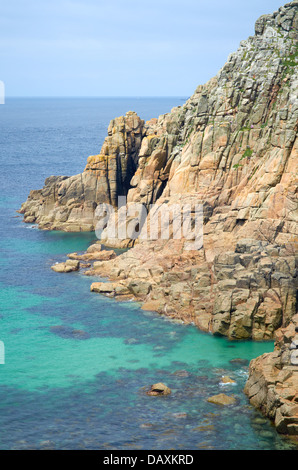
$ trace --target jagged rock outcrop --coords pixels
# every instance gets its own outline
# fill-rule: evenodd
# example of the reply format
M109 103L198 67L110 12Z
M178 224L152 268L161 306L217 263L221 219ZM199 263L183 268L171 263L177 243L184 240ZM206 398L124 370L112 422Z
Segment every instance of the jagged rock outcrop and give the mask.
M183 106L175 108L169 113L145 123L133 112L116 119L110 124L107 138L99 156L89 157L85 172L73 177L50 177L41 191L32 191L21 209L25 221L38 223L40 228L70 230L93 230L97 225L96 208L105 201L116 207L118 195L127 195L127 205L115 212L101 233L103 244L114 247L133 247L127 252L108 261L97 261L86 274L108 276L112 282L105 287L100 283L92 286L93 291L115 296L132 296L144 302L143 308L194 323L201 329L233 339L247 339L262 340L273 339L278 330L278 352L255 361L251 367L251 377L247 390L252 402L275 420L281 432L293 434L298 432L288 402L282 402L281 376L272 378L278 368L283 369L279 355L287 328L292 329L297 307L298 257L298 139L298 82L297 61L298 0L288 3L272 14L262 16L255 24L255 35L241 42L239 49L231 55L219 73L207 83L199 86L193 95ZM190 214L199 203L203 208L203 247L190 249L187 234L175 239L174 228L178 214L173 215L170 225L170 237L151 237L148 227L158 209L191 206ZM133 213L137 203L150 212L145 223ZM111 236L113 221L117 222L118 232ZM262 382L259 395L250 389ZM297 403L297 396L289 396L292 403ZM140 236L133 236L133 225ZM158 234L163 235L162 225L158 227ZM297 377L294 368L291 377Z
M108 129L108 135L105 140L99 155L89 156L86 167L83 173L72 177L60 176L52 176L46 179L44 189L31 191L27 201L22 206L20 212L24 214L24 221L30 223L38 223L41 229L73 231L91 231L95 229L95 211L98 204L106 203L116 206L119 195L125 196L130 188L130 181L138 166L138 155L143 136L144 122L133 112L129 112L124 116L112 120Z
M297 138L298 98L297 48L298 2L293 1L272 14L263 16L256 22L255 35L242 42L237 52L233 53L215 78L197 89L192 97L182 106L145 124L136 114L131 112L111 122L100 155L89 157L84 173L71 177L50 177L41 191L31 191L29 198L22 206L25 221L39 223L40 228L71 230L92 230L96 224L95 210L100 204L106 202L116 206L118 195L127 195L127 205L114 215L119 222L121 212L138 203L149 209L154 202L159 206L203 204L204 242L201 250L186 250L186 239L170 240L135 239L130 235L109 237L109 222L101 237L107 246L134 246L129 252L95 269L99 275L102 268L111 278L121 277L134 295L147 302L157 301L161 312L170 315L178 315L206 330L233 338L271 339L276 329L287 324L296 311L298 212L297 185ZM142 234L141 222L133 215L125 218L124 227L136 222ZM152 208L146 222L154 216Z
M287 328L281 329L277 332L274 352L265 354L252 361L249 368L249 378L245 387L245 392L254 406L258 408L273 421L278 431L283 434L287 434L293 436L298 436L298 327L298 315L295 315Z
M31 191L29 198L22 206L25 221L39 223L40 228L72 230L92 230L96 224L95 209L104 201L116 206L118 195L127 195L127 210L137 202L148 208L157 201L158 207L202 203L204 210L204 247L198 251L185 251L185 240L135 240L130 236L109 238L109 225L101 234L105 244L118 247L137 245L132 249L102 268L112 278L122 277L134 295L147 302L159 301L159 310L169 315L179 315L206 330L233 338L271 339L276 329L288 323L296 311L298 211L297 186L297 129L298 107L297 41L298 1L293 1L271 15L265 15L256 22L255 35L242 42L237 52L233 53L216 77L203 86L199 86L192 97L181 107L175 108L168 114L144 123L135 113L129 112L126 116L112 121L100 155L89 157L84 173L71 177L50 177L41 191ZM140 224L138 219L132 216L125 219L124 224ZM120 210L114 220L119 221Z
M193 322L202 329L234 339L249 338L259 340L272 339L276 329L288 323L296 312L298 215L297 182L297 127L298 111L297 88L298 83L297 64L297 2L291 2L272 15L267 15L256 21L256 35L242 42L238 51L230 56L228 61L218 75L204 86L200 86L184 106L173 109L170 113L148 123L139 156L139 166L132 180L132 188L128 193L127 210L134 203L142 203L147 207L155 201L163 187L162 195L157 199L157 206L200 203L204 206L204 238L203 249L199 251L186 251L184 244L185 240L138 240L134 248L111 263L97 267L96 273L104 272L113 279L121 277L135 296L156 307L159 312ZM107 229L103 233L105 243L118 246L119 240L107 238Z

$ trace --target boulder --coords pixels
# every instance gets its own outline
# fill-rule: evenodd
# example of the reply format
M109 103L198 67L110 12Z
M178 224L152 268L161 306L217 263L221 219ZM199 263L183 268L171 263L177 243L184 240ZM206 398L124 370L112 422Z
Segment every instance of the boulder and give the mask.
M159 383L152 385L150 390L147 393L147 395L152 396L165 396L171 394L171 389L166 386L166 385L162 383Z
M221 379L220 383L223 384L232 384L237 383L234 380L227 376L223 376Z
M79 261L73 260L67 260L66 262L58 263L51 266L51 269L56 272L61 273L67 273L75 271L78 271L80 267L80 265Z
M96 243L91 245L90 245L87 250L87 253L96 253L101 251L102 249L102 245L100 243Z
M110 283L108 282L95 282L91 284L90 291L93 292L99 293L108 296L124 296L131 295L131 293L129 289L124 285L119 282Z
M208 398L207 401L211 403L213 403L217 405L231 405L236 403L236 399L232 396L230 396L223 394L219 394Z

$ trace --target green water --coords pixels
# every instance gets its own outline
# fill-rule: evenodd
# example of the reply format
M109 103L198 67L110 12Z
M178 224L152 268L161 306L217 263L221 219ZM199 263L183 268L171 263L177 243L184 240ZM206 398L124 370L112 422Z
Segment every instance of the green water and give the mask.
M173 106L181 104L181 99L147 100L10 100L0 109L1 140L0 255L0 339L5 345L5 364L0 364L0 449L214 449L267 449L298 449L290 441L277 434L269 420L265 419L251 406L243 392L248 373L248 363L254 357L273 350L273 343L232 342L200 332L194 327L174 323L154 313L142 311L136 303L121 303L90 292L90 284L95 280L79 273L59 274L49 269L53 263L66 260L66 253L85 250L96 239L93 233L70 234L58 232L44 232L24 224L16 212L31 190L41 187L45 178L52 174L77 174L84 168L87 156L98 153L110 119L133 108L146 120L170 110ZM167 397L148 397L145 392L152 384L163 381L173 392ZM207 401L210 396L223 392L236 398L235 404L228 407L219 407ZM223 375L229 375L236 384L222 386L220 382ZM232 362L241 358L244 362Z
M54 315L57 299L23 292L19 289L1 287L0 296L1 310L7 312L1 323L1 337L5 344L6 364L1 371L1 382L7 385L32 391L44 387L66 387L72 385L73 379L68 376L75 373L76 381L82 383L94 380L98 373L105 372L117 376L117 370L122 367L135 370L141 367L150 369L170 368L173 361L179 361L187 364L189 368L194 368L199 361L204 360L208 361L207 368L224 367L237 353L237 357L250 360L261 353L272 350L272 343L261 344L246 342L229 345L225 339L202 334L194 328L171 324L156 316L147 314L147 321L139 317L146 314L138 312L138 308L130 303L117 304L118 318L114 316L116 307L108 300L98 302L100 308L106 311L110 308L113 318L106 318L102 321L99 314L98 322L93 316L92 321L83 318L81 322L67 321L67 327L77 331L72 338L70 331L65 339L59 335L60 330L64 333L60 317ZM130 338L129 324L126 331L121 330L121 315L127 315L135 322L134 313L138 320L137 329L148 328L148 321L153 322L149 333L139 333L146 341L142 344L137 338ZM111 333L108 337L92 337L96 328L100 334L102 326ZM163 335L164 345L154 338L154 325L156 325L156 333ZM39 309L46 310L52 314L38 315ZM118 322L120 331L115 333L114 328ZM65 310L72 307L66 304ZM33 308L36 313L30 313Z
M273 343L233 342L198 331L195 327L172 322L152 312L143 312L137 303L116 301L90 292L90 284L95 280L80 273L58 274L49 269L54 262L64 260L67 252L85 250L94 240L94 234L69 234L58 232L42 232L24 225L18 217L10 220L14 230L14 238L2 234L6 250L1 252L0 303L0 339L5 344L5 364L0 366L0 449L38 449L47 446L56 449L162 449L166 448L197 449L289 449L294 445L277 434L271 423L250 406L243 390L248 374L248 362L259 355L273 350ZM148 397L145 392L155 382L164 382L172 389L171 395L160 401ZM208 402L208 397L222 392L236 397L235 405L222 408ZM229 375L236 383L223 386L220 382L222 375Z

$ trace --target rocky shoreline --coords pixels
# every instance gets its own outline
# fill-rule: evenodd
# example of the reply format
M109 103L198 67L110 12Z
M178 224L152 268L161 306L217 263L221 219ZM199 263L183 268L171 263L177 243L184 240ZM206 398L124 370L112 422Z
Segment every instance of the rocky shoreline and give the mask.
M297 61L298 4L296 0L257 20L254 35L243 41L216 76L205 85L201 85L184 105L146 123L132 111L111 121L106 138L99 155L89 157L84 171L81 175L49 177L41 190L33 190L20 210L25 222L38 224L39 228L49 230L82 231L95 230L98 223L97 211L101 204L110 204L116 210L105 226L99 242L110 248L130 248L117 257L113 250L103 250L99 243L83 254L70 254L67 262L53 269L59 272L70 272L83 266L85 274L109 278L109 282L92 283L91 291L121 299L133 298L143 303L143 308L194 324L203 331L226 336L232 340L276 340L275 351L252 361L245 391L253 404L274 421L278 431L292 436L298 434L298 366L291 362L290 348L297 325L298 233L298 200L297 196L298 154L297 126L298 118L298 84ZM140 220L131 214L124 222L125 236L111 236L110 223L122 220L121 211L128 213L137 204L143 205L149 213L146 220L150 222L154 214L152 208L191 207L191 213L197 203L203 207L203 243L201 249L189 249L188 236L174 237L175 215L170 224L171 237L152 239L146 237L148 226L140 226ZM132 224L138 227L140 237L132 237L127 229ZM118 209L116 200L120 196L126 197L126 206Z
M249 370L249 377L244 390L253 405L262 411L262 413L270 418L274 423L278 432L292 436L297 436L298 420L298 383L297 354L293 355L294 349L290 348L295 338L298 345L298 315L295 315L288 327L277 330L276 335L275 349L274 352L266 354L257 358L250 363Z

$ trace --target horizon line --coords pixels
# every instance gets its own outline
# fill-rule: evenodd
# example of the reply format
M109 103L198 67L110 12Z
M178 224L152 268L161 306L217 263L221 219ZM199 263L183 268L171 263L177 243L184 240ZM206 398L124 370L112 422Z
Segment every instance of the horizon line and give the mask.
M99 96L101 95L87 96L75 96L67 95L49 96L45 95L31 96L20 96L22 95L8 96L6 95L5 99L18 99L20 98L25 99L29 98L30 99L35 98L33 99L44 98L51 99L64 98L62 99L71 98L80 98L78 99L87 98L93 99L96 98L132 98L136 99L151 98L186 98L190 95L137 95L133 96L119 95L111 95L103 96L105 95Z

